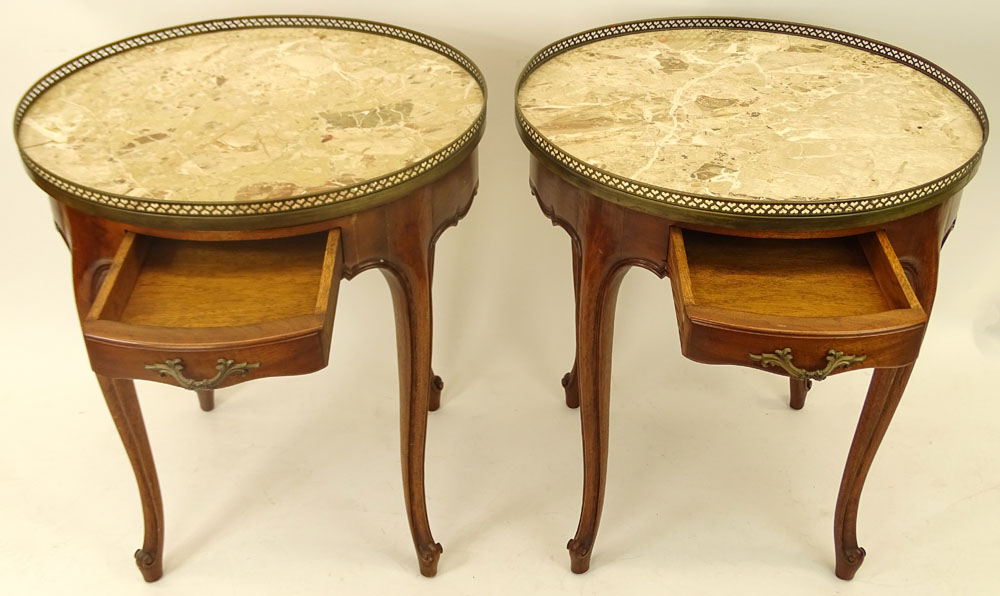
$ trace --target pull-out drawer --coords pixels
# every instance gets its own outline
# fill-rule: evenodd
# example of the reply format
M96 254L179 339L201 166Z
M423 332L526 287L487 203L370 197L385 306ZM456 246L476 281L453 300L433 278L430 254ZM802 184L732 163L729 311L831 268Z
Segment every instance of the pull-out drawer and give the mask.
M928 317L916 297L884 232L877 232L848 237L817 239L759 239L718 235L673 228L670 236L669 265L684 356L700 362L758 367L800 379L819 379L848 368L902 366L916 359Z
M326 366L341 271L340 238L338 230L288 238L244 241L190 241L126 234L108 274L82 327L93 370L109 377L158 380L193 389L212 389L252 378L313 372Z

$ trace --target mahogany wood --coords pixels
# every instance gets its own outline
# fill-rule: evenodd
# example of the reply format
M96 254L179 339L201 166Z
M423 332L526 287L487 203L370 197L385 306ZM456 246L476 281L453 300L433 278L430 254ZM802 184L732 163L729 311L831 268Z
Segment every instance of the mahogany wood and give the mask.
M808 391L812 388L812 380L802 380L790 378L790 407L798 411L804 407Z
M246 377L230 376L220 386L273 374L298 374L320 369L327 361L338 282L372 268L382 269L391 290L396 315L400 380L401 454L405 502L421 573L433 577L442 548L431 536L425 499L424 462L428 410L438 408L443 381L431 371L431 285L435 241L446 228L457 223L469 209L477 187L476 151L444 176L398 200L321 223L250 231L199 231L158 229L129 225L84 213L53 201L56 224L71 250L76 301L92 364L136 476L144 513L145 539L135 558L146 581L154 581L162 575L163 509L155 468L132 378L174 382L145 369L145 365L184 355L184 371L191 379L212 377L217 357L266 363ZM238 300L238 308L205 310L204 327L191 313L202 313L203 297L211 293L253 288L263 276L277 275L281 283L268 282L267 291L283 295L261 309L248 294ZM260 269L227 277L221 274L231 258L244 258ZM202 410L214 408L214 391L197 391ZM211 278L205 285L190 283L190 276L175 275L178 263L193 276ZM313 255L288 268L291 255L296 263L304 250Z
M431 411L437 411L440 407L441 394L444 387L444 383L441 377L433 373L433 369L431 372L431 385L429 391L429 402L428 409Z
M696 248L694 281L710 304L699 304L684 246L668 246L672 228L681 235L678 222L625 208L572 185L543 163L532 157L529 182L543 212L572 237L576 308L576 360L570 373L563 377L567 405L580 407L584 461L584 486L580 520L575 536L568 543L572 570L580 574L589 568L605 493L612 338L615 301L619 285L627 269L636 264L672 281L679 323L686 355L700 361L759 366L748 359L748 352L765 348L751 345L750 340L769 339L767 351L791 346L798 366L809 369L823 362L826 349L857 349L869 357L862 365L876 368L844 472L835 518L836 573L845 580L853 576L865 553L856 542L857 506L864 480L903 390L919 348L935 294L939 247L954 222L960 191L925 211L888 223L824 231L768 230L764 220L760 229L733 230L711 226L684 224L683 234L711 233L731 237ZM747 287L737 266L765 269L781 261L795 269L781 279L785 289L759 301L768 305L761 313L721 308L733 293L756 297L759 288ZM840 299L811 310L804 299L791 306L795 314L810 316L790 317L782 307L788 296L800 292L815 293L808 268L794 265L802 247L812 247L805 255L812 265L826 268L845 282ZM732 254L733 247L771 246L770 254L751 261L736 260L729 269L706 265ZM791 408L802 408L810 382L790 379ZM868 295L860 301L852 300L856 283L861 283ZM717 289L720 274L727 280ZM772 239L763 243L745 239ZM794 248L793 256L782 253Z
M125 305L115 318L129 324L181 328L238 326L317 312L326 313L328 296L317 297L322 276L330 278L335 262L324 263L326 233L265 241L205 242L164 239L154 239Z
M866 556L866 551L858 546L856 529L858 507L863 486L875 455L903 393L913 367L912 363L904 367L893 369L875 369L848 456L837 500L834 521L834 535L836 562L835 573L840 579L851 580Z
M824 369L829 349L866 357L865 361L852 364L849 369L902 366L915 360L928 317L916 299L884 234L879 232L859 236L810 240L754 239L686 232L676 227L672 229L669 261L683 355L695 361L713 364L731 364L761 368L748 354L770 354L779 349L791 348L797 367L809 370ZM762 369L776 374L788 374L777 366ZM838 367L831 374L845 371Z
M570 372L566 373L562 379L561 383L565 390L565 398L567 406L571 408L579 408L579 393L577 379L577 361L574 356L574 362ZM575 241L571 243L572 249L572 262L574 286L575 312L578 324L580 285L580 255L577 243Z
M339 229L323 233L267 240L205 241L166 239L126 233L95 302L81 325L94 371L108 376L176 383L174 379L145 366L181 358L186 378L209 379L216 375L218 359L262 364L251 371L226 378L218 387L262 377L313 372L326 366L341 270ZM204 410L207 403L200 393L199 400Z
M214 390L196 390L196 395L198 396L200 408L204 411L207 412L214 410L215 405L214 396Z
M690 277L694 303L742 312L789 317L840 317L882 312L891 308L856 237L808 240L754 239L675 230L674 239L684 244Z
M144 537L142 546L134 555L137 566L147 582L157 581L163 574L162 558L164 541L164 524L163 507L157 474L133 382L128 379L112 379L98 374L97 379L133 469L139 490L144 522Z

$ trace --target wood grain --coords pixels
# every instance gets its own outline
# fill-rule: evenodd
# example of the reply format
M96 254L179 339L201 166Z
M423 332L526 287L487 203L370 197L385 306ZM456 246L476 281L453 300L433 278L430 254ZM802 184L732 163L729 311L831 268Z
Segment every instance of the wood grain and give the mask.
M694 303L750 313L791 317L840 317L881 312L893 308L882 292L857 237L800 240L743 238L687 231L684 237Z
M321 233L282 239L226 242L203 242L152 238L140 272L120 316L121 321L129 324L169 327L223 327L264 322L315 312L324 262L327 234Z

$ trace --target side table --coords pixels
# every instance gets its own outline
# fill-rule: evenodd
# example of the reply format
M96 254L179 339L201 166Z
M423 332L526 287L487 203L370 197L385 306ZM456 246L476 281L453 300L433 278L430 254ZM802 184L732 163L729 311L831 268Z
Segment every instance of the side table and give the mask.
M51 197L56 224L71 251L76 302L91 363L135 473L142 502L145 536L135 560L147 582L162 576L163 508L153 459L132 380L160 381L196 391L203 410L214 408L214 390L256 378L314 372L327 365L338 284L368 269L380 268L389 283L396 316L400 389L401 447L404 497L421 573L433 577L442 548L432 538L426 509L423 474L428 411L438 407L442 382L431 370L431 286L435 240L468 211L478 183L476 147L484 129L486 88L482 74L468 58L447 44L412 31L378 23L329 17L267 16L208 21L150 32L100 47L53 70L27 91L15 114L15 134L28 175Z
M576 361L563 380L567 405L580 408L584 458L583 506L576 535L568 544L573 572L588 570L603 505L607 462L612 337L617 290L626 270L636 265L671 279L683 355L699 362L748 366L790 377L791 408L802 408L810 383L848 370L875 369L844 471L834 519L836 574L850 580L866 556L856 539L857 508L865 478L912 370L935 295L940 249L955 220L961 193L977 169L989 127L982 104L966 86L934 64L893 46L843 32L792 23L736 18L678 18L625 23L583 32L547 46L530 60L517 82L516 117L521 138L532 154L530 184L543 212L571 236L576 303Z

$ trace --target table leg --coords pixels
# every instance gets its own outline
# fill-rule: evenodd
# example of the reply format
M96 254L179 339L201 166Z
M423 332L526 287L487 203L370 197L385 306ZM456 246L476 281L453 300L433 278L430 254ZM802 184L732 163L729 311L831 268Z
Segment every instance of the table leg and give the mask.
M129 379L113 379L96 375L110 412L133 468L140 494L144 521L144 538L142 548L135 552L135 560L146 582L154 582L162 576L162 560L164 537L163 505L154 463L133 381Z
M852 579L866 556L865 550L858 546L856 528L858 505L866 477L879 446L899 402L913 367L911 365L894 369L875 369L847 460L837 501L834 526L834 535L836 558L836 576L846 580Z
M392 294L396 320L397 344L401 401L400 407L401 425L401 454L404 494L411 531L422 575L429 577L435 576L442 547L432 538L426 507L424 484L424 462L428 412L431 400L432 377L430 364L431 342L431 312L429 274L426 260L410 259L382 268ZM425 250L421 256L428 257Z
M570 554L572 572L583 573L589 569L592 549L598 529L603 505L607 464L611 360L614 318L617 297L621 282L628 268L598 241L592 242L588 239L581 243L577 328L577 378L584 456L584 487L580 521L575 537L567 544Z
M812 381L807 379L801 380L790 377L790 407L798 411L804 407L807 394L812 385Z
M430 380L429 396L428 411L436 411L440 408L441 398L441 394L444 387L444 383L442 378L434 373L431 367L429 376ZM430 296L433 284L434 242L432 241L430 249L428 253L428 295ZM430 365L430 358L428 358L428 365Z
M215 406L214 397L214 390L196 390L200 406L203 411L208 412L213 410Z
M431 382L429 392L429 400L428 411L437 411L440 407L441 394L444 387L444 383L441 377L434 373L433 369L431 369L430 376Z
M565 390L565 397L566 405L571 408L575 408L579 407L579 392L577 378L577 372L578 362L575 357L571 371L563 376L561 383ZM579 320L580 298L580 251L576 242L571 240L574 289L576 325L578 325Z
M579 407L579 391L577 377L577 363L575 359L570 372L566 373L561 380L561 384L565 391L565 400L567 407L575 409Z

